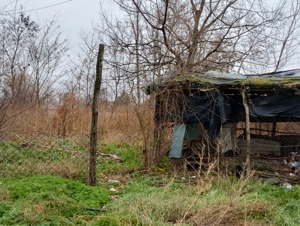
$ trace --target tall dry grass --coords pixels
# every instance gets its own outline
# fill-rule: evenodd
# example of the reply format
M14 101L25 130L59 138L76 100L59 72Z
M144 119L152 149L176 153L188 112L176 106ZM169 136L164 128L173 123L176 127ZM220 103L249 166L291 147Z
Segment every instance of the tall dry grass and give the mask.
M89 166L89 137L91 122L91 108L84 105L77 98L71 97L67 97L56 105L50 107L44 106L34 106L29 108L12 106L6 111L6 123L0 124L0 141L10 141L8 142L2 142L6 149L0 153L0 161L2 169L2 175L28 175L34 173L60 175L67 178L78 178L85 181ZM102 145L112 143L125 143L141 147L144 147L152 141L153 121L153 112L151 108L151 104L145 104L139 107L132 104L125 105L121 104L116 105L112 103L102 102L99 109L98 132L98 143Z
M77 98L70 98L65 100L61 103L55 106L50 107L39 107L35 106L27 109L25 108L11 107L7 110L6 115L7 121L1 125L0 133L2 140L14 139L27 141L31 139L36 139L40 137L66 138L77 137L87 138L89 136L91 121L91 108L84 106ZM99 109L98 132L98 138L101 143L110 143L114 142L119 143L132 143L140 145L145 144L145 139L151 139L153 128L153 115L152 104L145 104L138 107L133 104L124 105L124 104L115 105L114 103L102 102Z

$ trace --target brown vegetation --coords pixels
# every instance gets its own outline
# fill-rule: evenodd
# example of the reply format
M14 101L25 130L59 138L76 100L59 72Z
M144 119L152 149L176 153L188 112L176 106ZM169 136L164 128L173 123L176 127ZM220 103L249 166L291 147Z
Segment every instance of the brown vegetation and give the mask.
M17 114L20 110L19 109L9 108L7 115L12 118L7 125L2 127L1 134L2 139L6 139L29 140L44 136L63 137L63 138L74 137L87 137L90 129L91 117L91 109L82 104L79 99L72 95L65 95L59 103L51 108L43 108L33 107L21 113ZM153 120L151 106L146 104L137 109L132 105L115 105L109 102L100 102L99 121L99 140L101 143L124 142L143 144L143 135L146 139L151 135L149 132L153 126Z

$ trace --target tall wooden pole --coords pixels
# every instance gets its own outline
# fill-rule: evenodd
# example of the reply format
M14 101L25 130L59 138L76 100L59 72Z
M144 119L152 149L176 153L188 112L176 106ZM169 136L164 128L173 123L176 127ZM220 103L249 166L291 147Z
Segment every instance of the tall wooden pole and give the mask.
M96 77L94 87L94 91L92 109L92 120L91 124L90 141L90 157L89 178L89 185L93 186L96 185L96 163L97 141L97 128L98 120L99 100L100 90L102 79L103 56L104 54L104 45L100 43L98 53L96 69Z
M138 47L139 41L139 11L137 11L136 20L136 26L135 49L136 65L136 69L137 87L137 94L138 106L140 106L141 102L140 78L140 73L139 56L139 45Z
M247 97L246 89L243 89L242 92L242 98L246 116L245 122L246 130L246 166L249 170L250 168L250 162L251 148L250 126L250 115L248 102Z

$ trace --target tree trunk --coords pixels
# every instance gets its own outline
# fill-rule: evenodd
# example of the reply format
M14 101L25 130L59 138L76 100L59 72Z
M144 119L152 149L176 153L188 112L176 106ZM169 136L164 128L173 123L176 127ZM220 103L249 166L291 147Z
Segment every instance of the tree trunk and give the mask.
M96 78L95 82L93 99L92 110L92 120L91 124L90 141L90 158L89 179L89 185L93 186L96 185L96 162L97 140L97 126L98 120L99 100L100 90L102 79L102 70L103 60L104 50L104 46L105 45L101 44L99 46L99 50L97 59L96 74Z

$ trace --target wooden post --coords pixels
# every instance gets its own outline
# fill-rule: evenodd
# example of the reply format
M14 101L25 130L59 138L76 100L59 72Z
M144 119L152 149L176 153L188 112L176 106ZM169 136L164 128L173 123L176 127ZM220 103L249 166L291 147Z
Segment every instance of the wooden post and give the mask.
M89 178L89 185L93 186L96 185L96 163L97 141L97 128L98 120L99 100L100 90L102 79L102 69L103 61L104 49L104 45L100 43L98 53L96 69L96 77L94 87L94 91L92 109L92 118L90 136L90 157Z
M161 103L161 93L159 94L155 94L155 104L154 123L154 132L153 141L154 145L152 153L148 153L147 160L147 167L150 168L153 164L157 158L159 151L160 153L161 147L161 114L162 108Z
M271 138L274 139L275 139L276 133L276 121L273 121L272 124L272 129Z
M249 170L250 168L250 164L251 158L250 160L251 152L251 148L250 126L250 118L249 107L247 97L246 89L242 89L242 97L243 103L245 110L246 117L245 121L246 133L246 142L247 140L246 147L246 166Z

